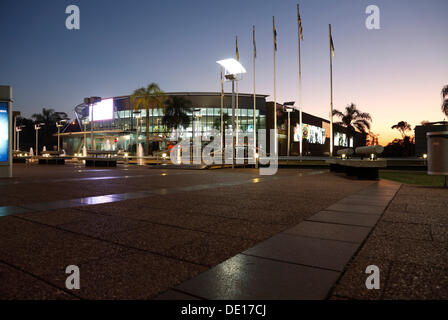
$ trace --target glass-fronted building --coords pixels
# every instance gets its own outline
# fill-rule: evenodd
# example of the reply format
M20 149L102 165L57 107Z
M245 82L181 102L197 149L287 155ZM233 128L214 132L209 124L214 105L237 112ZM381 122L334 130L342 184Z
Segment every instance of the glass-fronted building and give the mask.
M150 153L161 150L166 150L171 142L176 140L178 135L184 139L200 135L208 135L213 129L220 130L221 108L221 93L187 92L165 93L167 99L175 96L184 98L190 102L187 113L190 118L189 124L186 128L181 127L177 130L170 129L163 125L164 108L150 108L147 116L147 109L136 110L131 102L130 96L122 96L110 98L103 98L101 102L92 106L83 103L75 107L75 113L76 119L71 125L67 127L61 135L62 139L62 147L69 153L80 153L84 144L90 149L99 150L122 150L126 152L135 152L137 141L145 147L146 139L147 121L149 125L149 149ZM253 132L254 99L253 94L238 93L238 113L235 109L235 118L238 114L239 129L244 132ZM257 95L255 112L257 129L266 129L266 95ZM225 93L223 99L223 110L224 118L230 119L232 115L232 93ZM228 129L232 128L231 121L227 120L226 124Z

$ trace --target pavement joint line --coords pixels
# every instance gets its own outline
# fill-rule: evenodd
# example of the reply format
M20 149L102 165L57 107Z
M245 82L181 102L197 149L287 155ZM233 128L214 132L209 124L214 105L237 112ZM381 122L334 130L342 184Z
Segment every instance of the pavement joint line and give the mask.
M27 213L45 211L45 209L29 209L33 205L38 205L46 202L49 205L63 201L67 201L67 203L79 202L80 206L100 204L109 203L127 200L131 200L132 199L119 198L131 194L144 193L144 197L150 197L156 195L161 195L181 193L185 192L203 190L220 188L221 187L225 187L256 183L281 179L290 178L290 176L280 176L282 177L273 176L269 178L258 177L260 178L252 178L248 180L243 180L235 182L228 182L224 183L222 182L207 184L203 184L174 188L164 188L153 190L134 191L134 192L111 194L101 195L71 199L59 200L37 203L24 204L12 206L6 206L0 207L0 211L3 209L7 210L7 208L16 207L28 210L30 212L20 212L23 213ZM91 199L100 199L103 198L108 198L111 200L100 203L84 203L83 201L87 202ZM300 173L306 175L319 174L312 171L310 172ZM61 209L68 208L73 206L62 207L62 206L56 209ZM7 214L0 216L1 217L15 214ZM319 173L323 173L325 171L318 171ZM253 180L257 179L257 181Z
M265 259L279 262L288 264L299 265L328 271L337 272L338 273L338 277L334 282L328 289L327 294L325 300L329 299L337 284L345 273L349 264L353 261L363 247L369 237L389 206L403 185L401 183L398 188L393 188L396 189L385 207L382 212L378 217L378 219L374 225L370 227L365 228L369 228L369 232L359 244L355 251L348 260L344 266L342 270L336 270L323 267L306 265L293 262L254 255L249 254L241 252L234 256L226 260L226 261L235 257L239 254L255 257L261 259ZM368 189L375 185L379 188L382 188L378 185L379 181L360 190L352 195L355 195ZM202 274L202 273L193 278L185 281L186 282L196 278ZM191 294L187 291L185 291L186 294ZM316 238L307 237L314 240ZM327 211L325 209L320 211ZM296 226L301 224L299 222ZM333 212L339 212L338 210ZM345 243L351 243L350 241ZM215 279L217 281L223 281L219 280ZM267 241L273 237L266 240ZM225 261L221 263L220 264L224 263ZM306 219L303 220L306 221Z
M315 239L324 240L331 240L331 241L347 243L354 244L360 244L360 242L351 241L345 240L334 239L322 238L316 236L302 235L294 233L284 231L279 234L286 234L290 236L295 236L305 238ZM308 221L311 222L316 223L329 224L342 225L344 224L328 223L320 221ZM371 229L370 227L358 226L354 226L360 228ZM353 227L353 225L345 225L348 226ZM303 221L307 221L309 220L305 220ZM289 230L292 228L288 229Z
M342 272L339 270L328 268L312 265L294 262L285 260L268 257L251 254L250 254L242 252L238 254L254 257L256 258L268 260L277 262L282 263L293 265L297 265L311 268L340 273Z
M174 291L191 296L197 298L201 300L206 300L205 298L200 296L189 293L186 292L180 289L176 288L170 288L158 294L159 295L166 292L170 290ZM155 298L157 296L156 294Z

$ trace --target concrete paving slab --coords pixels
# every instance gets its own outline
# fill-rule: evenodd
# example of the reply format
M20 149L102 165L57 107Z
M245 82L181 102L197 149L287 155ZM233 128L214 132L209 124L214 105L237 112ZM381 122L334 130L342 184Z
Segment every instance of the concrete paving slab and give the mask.
M185 282L176 287L181 291L208 299L225 300L271 300L324 299L332 286L339 276L339 272L326 270L286 263L239 254L192 279Z
M338 241L318 239L286 234L279 234L243 252L245 254L287 262L339 271L342 271L349 260L359 247L359 244Z
M65 268L69 265L73 264L77 265L83 262L120 254L127 250L121 246L59 230L55 228L34 223L13 217L0 218L0 255L2 260L17 267L36 275L40 275L58 272L65 273Z
M192 241L179 244L164 252L164 254L171 256L171 257L181 259L199 264L209 266L213 266L220 263L226 259L239 253L253 246L258 241L238 237L208 233L197 233L195 238Z
M101 235L101 238L110 241L130 247L149 251L153 252L162 253L171 248L177 245L181 245L185 243L189 243L194 240L200 237L200 232L191 230L183 229L151 223L150 223L138 229Z
M205 271L206 268L196 265L148 253L141 252L115 257L111 257L90 262L79 265L81 276L80 289L76 291L79 296L86 299L105 299L109 300L122 299L150 299L185 280L189 279L201 272ZM65 287L66 274L50 274L45 276L46 279L58 287Z
M349 242L360 243L364 241L371 229L367 227L353 226L309 221L304 221L296 226L285 231L284 232L285 234L289 234L322 239L344 241Z
M63 210L55 210L34 212L30 212L22 214L18 214L17 216L23 219L40 223L48 225L55 226L76 221L86 217L91 214L90 213L83 211L71 208L66 208Z
M39 279L10 266L0 262L0 297L4 300L69 300L76 299L75 297Z
M307 219L309 221L316 221L321 222L341 224L357 226L372 227L375 225L379 218L378 215L367 214L363 215L356 213L337 211L321 211Z
M94 237L100 237L107 234L116 233L128 230L135 230L142 227L146 226L148 224L146 222L129 219L121 217L113 216L108 216L96 214L88 214L80 219L62 224L58 225L58 227L64 230L70 231L75 233L82 234Z
M325 209L325 210L329 211L333 211L350 212L362 214L380 215L384 212L385 206L362 205L351 204L347 203L338 203L330 206Z

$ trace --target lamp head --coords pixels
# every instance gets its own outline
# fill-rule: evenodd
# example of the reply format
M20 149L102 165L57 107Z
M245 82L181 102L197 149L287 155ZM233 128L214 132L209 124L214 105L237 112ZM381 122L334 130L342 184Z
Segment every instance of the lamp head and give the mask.
M226 59L217 61L218 64L222 66L225 70L226 78L228 78L228 75L233 75L236 79L236 75L246 73L246 70L238 60L231 58L230 59ZM229 80L233 80L235 79L231 79Z

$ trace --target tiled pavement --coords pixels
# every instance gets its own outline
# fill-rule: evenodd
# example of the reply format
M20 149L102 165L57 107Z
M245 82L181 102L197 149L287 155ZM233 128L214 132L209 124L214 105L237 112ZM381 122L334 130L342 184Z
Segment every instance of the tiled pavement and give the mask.
M274 177L261 177L252 170L174 171L138 169L134 167L99 170L83 170L65 166L52 169L23 168L17 178L0 181L0 202L4 214L0 219L0 299L75 299L82 298L129 299L133 298L212 299L234 298L263 299L323 299L447 298L447 189L403 186L389 204L398 186L393 183L350 180L333 174L308 171L282 170ZM73 291L65 289L65 265L76 264L81 268L81 290ZM381 272L381 290L366 290L364 269L371 264L379 265Z
M2 180L0 186L0 201L4 208L0 221L0 295L1 299L70 299L74 298L107 299L145 299L152 298L270 237L285 230L333 203L368 186L371 182L350 180L330 174L308 170L281 170L274 177L260 177L257 171L248 169L205 171L168 171L134 167L103 170L78 170L69 166L50 168L30 166L15 170L17 177L11 180ZM72 291L65 288L65 267L72 264L79 266L81 271L81 290ZM324 186L329 193L321 194Z
M332 289L351 259L356 253L399 189L399 184L383 181L379 181L356 193L339 201L305 220L292 228L286 230L260 243L164 293L157 299L185 299L189 297L208 299L324 299L328 297Z

